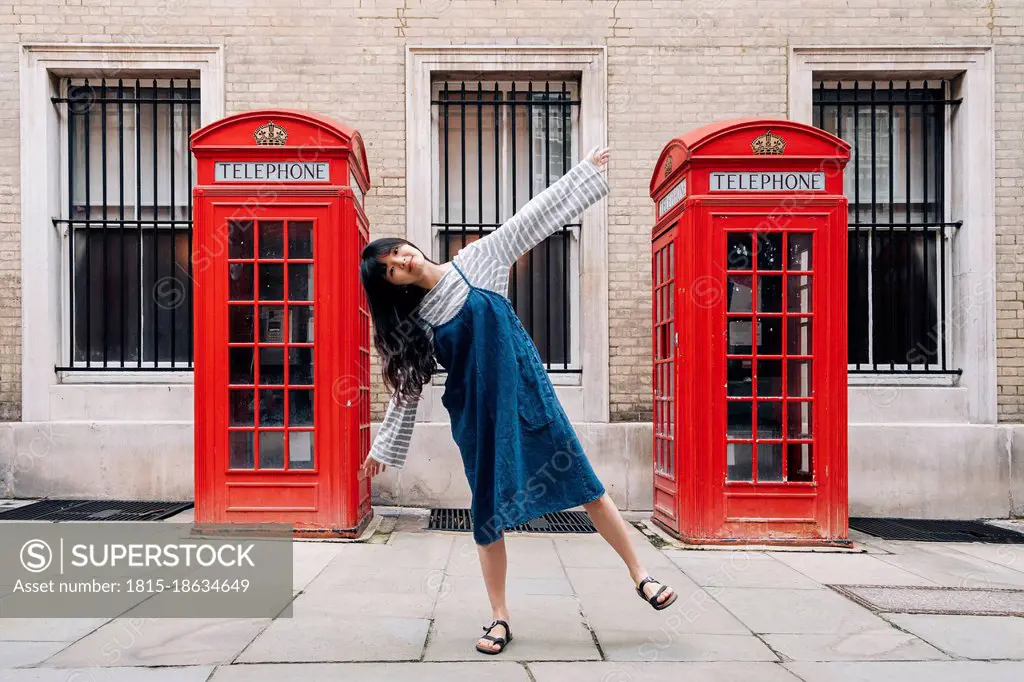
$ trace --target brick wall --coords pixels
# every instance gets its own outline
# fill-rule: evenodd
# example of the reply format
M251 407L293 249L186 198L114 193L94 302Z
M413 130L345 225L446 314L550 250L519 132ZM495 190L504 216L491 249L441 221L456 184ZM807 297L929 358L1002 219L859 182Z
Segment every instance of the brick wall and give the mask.
M1000 421L1024 422L1024 194L1021 190L1024 185L1024 9L1021 2L997 3L989 9L993 30L996 69L995 80L996 197L997 343L998 400Z
M997 234L999 415L1003 421L1024 421L1024 176L1024 43L1024 0L817 0L813 3L767 0L741 2L646 0L216 0L207 3L190 0L0 0L0 98L9 105L0 111L0 289L6 293L0 301L0 421L19 418L20 305L18 76L19 42L219 43L226 49L226 112L269 106L302 107L325 114L360 129L366 141L375 185L366 202L376 235L401 234L404 229L405 74L404 49L407 44L603 44L609 47L609 139L612 150L609 240L612 410L616 421L650 418L648 234L652 212L647 190L652 165L667 138L709 121L741 115L786 115L787 46L791 44L960 44L996 45Z

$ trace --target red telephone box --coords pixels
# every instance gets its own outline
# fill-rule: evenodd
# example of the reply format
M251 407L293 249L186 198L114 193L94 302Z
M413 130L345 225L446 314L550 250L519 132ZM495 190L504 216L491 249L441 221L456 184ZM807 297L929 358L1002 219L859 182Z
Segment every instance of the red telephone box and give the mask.
M649 189L657 211L652 247L654 463L654 521L672 534L694 544L731 542L843 544L847 542L847 202L843 193L843 170L849 158L849 144L821 130L789 121L752 118L720 122L671 140L660 155Z
M298 535L357 536L371 519L370 482L359 471L370 444L369 402L370 366L369 310L358 277L359 255L368 238L368 222L362 204L370 179L360 133L319 116L286 109L235 114L194 132L190 143L197 162L197 184L194 188L194 233L195 515L197 523L288 523Z

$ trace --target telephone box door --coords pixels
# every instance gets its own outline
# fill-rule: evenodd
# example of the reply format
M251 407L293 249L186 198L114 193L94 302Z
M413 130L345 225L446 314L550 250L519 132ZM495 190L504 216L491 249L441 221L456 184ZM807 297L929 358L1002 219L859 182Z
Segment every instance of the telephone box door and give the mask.
M726 392L717 404L708 440L709 471L713 472L708 526L721 537L823 537L846 520L837 518L830 497L836 493L829 481L846 480L842 456L845 436L822 407L846 410L845 353L823 352L829 343L845 348L846 321L832 313L846 306L829 304L831 291L842 292L844 283L831 280L835 273L845 273L846 240L832 229L839 208L833 205L805 206L806 213L794 214L766 208L703 205L713 256L705 261L711 269L703 275L717 279L724 288L716 326L723 332L711 336L712 385L706 390Z
M218 500L217 507L233 519L244 519L247 512L259 512L259 520L301 524L314 521L330 509L336 457L327 456L320 444L338 441L323 429L341 427L328 415L337 408L316 375L328 377L337 372L339 342L325 336L321 321L338 318L331 309L333 300L316 295L331 267L328 224L334 223L332 201L292 203L283 200L266 207L219 198L210 198L206 229L212 230L227 253L196 264L212 270L198 280L213 289L199 298L207 308L199 316L211 326L209 338L221 340L197 351L197 367L209 383L197 387L197 396L218 428L209 431L214 441L206 444L209 485L205 492Z
M681 437L678 428L679 365L677 358L679 328L677 322L678 251L677 246L677 227L673 226L655 240L652 251L652 273L653 385L654 391L653 414L654 438L654 513L664 524L679 532L679 495L683 494L680 484L680 477Z

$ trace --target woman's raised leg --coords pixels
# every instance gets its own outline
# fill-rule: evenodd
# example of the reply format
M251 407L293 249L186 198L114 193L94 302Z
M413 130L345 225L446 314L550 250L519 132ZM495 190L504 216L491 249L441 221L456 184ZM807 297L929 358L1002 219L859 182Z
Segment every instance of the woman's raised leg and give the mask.
M625 562L634 585L637 586L648 574L640 562L633 545L628 535L626 523L610 496L606 493L601 497L583 506L601 536L606 540ZM651 581L644 585L644 592L648 599L657 593L662 584ZM663 603L673 596L672 588L667 588L658 598L658 603Z

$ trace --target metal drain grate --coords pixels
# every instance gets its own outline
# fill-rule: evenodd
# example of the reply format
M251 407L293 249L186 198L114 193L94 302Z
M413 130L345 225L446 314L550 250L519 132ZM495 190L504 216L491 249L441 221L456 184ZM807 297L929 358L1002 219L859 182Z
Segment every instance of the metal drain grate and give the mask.
M1024 544L1024 533L977 521L917 519L876 518L849 518L849 528L886 540L903 540L925 542L969 542L1003 544Z
M0 512L0 521L38 520L43 521L154 521L168 518L193 506L192 502L93 500L45 500Z
M438 530L468 532L472 531L471 517L468 509L437 508L431 510L429 522L427 528L429 530Z
M595 533L596 529L585 512L569 511L562 511L543 515L528 522L508 529L509 532L535 533ZM460 509L440 508L431 510L427 530L439 530L465 532L472 532L471 518L469 509Z
M584 512L573 511L567 512L562 511L548 514L532 520L523 526L518 526L516 530L522 532L571 533L595 533L596 529L593 525L589 515Z

